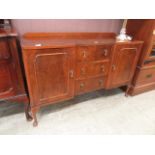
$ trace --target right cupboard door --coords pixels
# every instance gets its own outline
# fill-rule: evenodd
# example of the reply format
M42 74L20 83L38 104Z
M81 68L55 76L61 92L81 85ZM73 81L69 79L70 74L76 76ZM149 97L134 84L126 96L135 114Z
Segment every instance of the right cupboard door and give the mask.
M141 42L135 43L136 42L131 42L129 43L116 43L116 44L113 49L113 56L111 64L111 67L108 79L108 83L107 87L109 88L113 88L121 86L128 85L132 79L137 63L139 56L142 43Z

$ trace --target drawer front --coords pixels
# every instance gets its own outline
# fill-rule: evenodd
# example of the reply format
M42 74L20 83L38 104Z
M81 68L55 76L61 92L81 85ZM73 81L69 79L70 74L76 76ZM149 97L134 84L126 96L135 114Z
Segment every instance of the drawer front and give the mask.
M4 59L8 59L10 57L9 50L9 45L7 41L5 40L0 40L0 60Z
M104 78L103 76L101 77L95 78L84 80L77 80L76 83L75 88L75 92L76 94L80 94L96 90L101 89L105 88L104 87Z
M92 77L104 75L106 75L108 71L109 63L110 62L106 62L100 61L101 62L93 61L95 62L87 63L77 63L76 70L76 79L79 79Z
M97 46L96 47L96 52L94 54L94 59L97 60L101 60L109 58L110 56L112 46L110 45L99 45Z
M104 62L100 61L102 62L94 62L90 64L90 67L89 76L106 75L107 75L109 64L109 62Z
M95 47L91 46L78 46L77 49L76 53L77 61L82 62L80 61L85 61L83 62L88 61L92 61L93 59L93 52L95 51Z
M143 85L151 83L155 83L155 67L153 68L145 69L140 71L137 82L137 85Z
M87 78L88 77L89 69L89 63L77 63L76 66L76 79L80 79Z

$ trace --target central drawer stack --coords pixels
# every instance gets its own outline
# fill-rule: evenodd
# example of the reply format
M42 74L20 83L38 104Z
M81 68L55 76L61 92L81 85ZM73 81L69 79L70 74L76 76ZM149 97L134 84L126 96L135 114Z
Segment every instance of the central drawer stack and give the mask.
M111 52L112 45L101 45L89 46L85 46L81 45L83 46L78 46L76 52L76 75L75 90L75 94L80 94L95 90L101 89L104 88L105 80L107 74L109 69L110 54Z

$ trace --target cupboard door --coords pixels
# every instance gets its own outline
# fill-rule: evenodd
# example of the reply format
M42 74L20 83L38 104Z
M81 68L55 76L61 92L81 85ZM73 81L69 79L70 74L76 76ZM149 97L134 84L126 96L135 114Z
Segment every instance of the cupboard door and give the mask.
M26 74L30 93L31 103L36 104L34 105L50 103L57 101L60 101L65 99L70 98L74 95L74 51L73 49L65 48L60 48L58 49L44 49L34 50L24 51L24 62L26 70Z
M113 51L113 58L111 66L111 70L109 76L109 87L111 88L126 85L128 85L130 81L131 81L135 70L139 55L142 43L137 44L133 43L119 43L115 45Z

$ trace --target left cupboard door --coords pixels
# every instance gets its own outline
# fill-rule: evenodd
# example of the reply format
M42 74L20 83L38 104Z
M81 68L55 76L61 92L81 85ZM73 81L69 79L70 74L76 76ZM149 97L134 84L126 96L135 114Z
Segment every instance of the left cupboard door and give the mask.
M68 99L73 97L74 95L74 67L75 61L74 63L75 52L74 48L51 48L49 49L41 49L23 50L23 56L27 82L29 91L31 106L38 106L51 103Z

